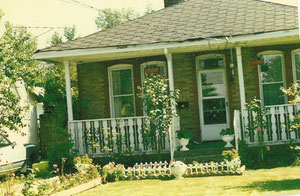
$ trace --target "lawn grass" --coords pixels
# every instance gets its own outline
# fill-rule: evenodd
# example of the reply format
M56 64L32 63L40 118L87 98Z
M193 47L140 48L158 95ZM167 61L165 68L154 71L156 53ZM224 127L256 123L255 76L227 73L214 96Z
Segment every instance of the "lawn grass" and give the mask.
M80 194L80 196L103 195L116 195L120 196L125 195L169 195L244 195L275 195L300 194L300 166L295 167L286 167L271 169L250 170L245 172L244 176L217 176L207 177L187 178L176 180L162 180L158 179L154 180L146 180L122 181L101 185L95 188Z

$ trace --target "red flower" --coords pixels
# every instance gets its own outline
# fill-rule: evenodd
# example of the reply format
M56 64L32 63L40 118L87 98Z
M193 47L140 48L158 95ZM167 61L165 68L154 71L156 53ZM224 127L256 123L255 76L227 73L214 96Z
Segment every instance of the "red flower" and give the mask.
M53 168L55 169L59 166L57 164L53 164Z
M233 148L232 151L233 153L237 151Z
M182 128L182 131L184 131L184 128Z
M258 132L261 132L261 128L259 126L257 129Z
M270 146L266 146L266 150L269 151L270 150Z

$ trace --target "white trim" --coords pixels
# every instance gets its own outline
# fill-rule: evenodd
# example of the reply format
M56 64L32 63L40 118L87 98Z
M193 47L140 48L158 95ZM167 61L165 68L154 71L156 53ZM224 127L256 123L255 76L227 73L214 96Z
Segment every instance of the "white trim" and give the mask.
M134 117L136 114L135 97L134 83L133 66L134 65L128 64L117 64L108 68L108 72L109 88L109 94L110 110L110 114L112 118L115 118L115 111L113 98L117 97L132 96L133 98L133 107ZM132 94L121 95L115 96L113 94L113 88L112 75L112 71L115 70L126 70L124 69L129 69L131 70L132 80Z
M73 116L72 99L71 87L70 74L70 62L68 61L64 61L65 70L65 74L66 90L67 107L68 117L68 121L73 121Z
M258 53L257 56L263 56L265 59L265 56L281 56L282 66L282 82L272 82L262 83L262 78L261 65L258 66L258 70L259 86L260 97L262 105L266 105L264 104L263 89L263 84L270 84L283 83L283 87L286 88L286 74L285 67L284 52L276 50L269 50L271 51L266 51ZM284 99L284 103L288 102L287 101L287 97L285 95Z
M244 111L245 103L246 102L245 99L245 91L244 80L243 69L242 56L241 47L236 47L237 62L238 72L239 85L240 97L241 109L242 113Z
M163 67L164 73L165 74L164 77L167 77L166 68L166 62L164 61L150 61L143 63L140 65L141 78L141 82L142 84L145 79L144 72L145 67L149 65L156 65L162 67Z
M297 71L296 66L295 57L298 53L300 56L300 48L298 49L296 49L291 51L292 63L293 80L294 83L297 83ZM299 1L300 3L300 0ZM299 80L300 82L300 79Z
M230 126L230 118L229 109L228 90L228 83L226 71L226 62L225 55L221 54L204 54L206 55L201 55L196 57L195 59L196 63L195 62L196 70L197 87L198 93L199 115L200 126L201 130L201 142L203 142L204 134L203 128L204 124L203 106L202 101L204 99L202 95L202 88L201 90L202 84L200 74L204 72L223 72L223 73L224 86L226 87L226 92L225 90L226 95L225 96L211 97L214 98L225 98L225 104L227 119L227 126ZM199 59L200 60L211 59L215 59L213 58L223 58L224 67L215 69L200 69Z
M257 34L236 36L228 38L210 39L206 39L199 41L190 41L167 43L148 44L146 45L130 46L121 48L119 47L106 47L102 48L80 49L59 51L39 52L34 55L34 59L41 60L53 59L58 58L64 58L79 57L95 55L103 54L118 53L138 52L142 51L161 50L162 55L164 52L162 51L166 48L171 49L175 48L188 47L195 47L206 46L211 45L209 46L224 44L229 45L227 44L232 44L236 46L240 43L240 45L245 45L245 42L257 42L257 40L271 40L275 38L281 38L285 37L298 36L299 29L294 29L290 30L285 30L273 32Z

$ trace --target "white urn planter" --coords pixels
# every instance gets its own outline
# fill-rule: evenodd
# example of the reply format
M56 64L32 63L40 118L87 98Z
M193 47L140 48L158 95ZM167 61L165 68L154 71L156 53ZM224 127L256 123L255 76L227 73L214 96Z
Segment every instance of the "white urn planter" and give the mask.
M174 177L175 176L176 179L180 179L184 178L181 176L186 172L187 166L187 165L180 161L176 161L176 162L171 163L170 167L171 173Z
M189 143L189 140L191 139L182 138L180 139L179 140L179 144L183 147L179 150L182 151L187 151L190 149L186 147Z
M222 138L223 141L227 143L224 147L233 147L233 145L229 142L232 142L234 138L234 135L223 135Z

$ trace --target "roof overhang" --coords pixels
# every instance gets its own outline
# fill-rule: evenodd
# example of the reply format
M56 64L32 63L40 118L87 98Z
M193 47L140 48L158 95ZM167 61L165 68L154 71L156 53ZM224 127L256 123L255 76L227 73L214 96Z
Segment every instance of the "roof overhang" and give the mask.
M169 43L163 43L153 44L122 47L108 47L102 48L82 49L58 51L39 52L34 55L35 59L39 60L57 62L69 61L78 63L87 62L91 62L113 60L149 56L164 55L164 49L167 48L170 53L178 53L193 52L209 50L221 50L236 47L251 47L258 46L275 45L296 43L300 43L298 33L299 33L298 29L294 29L288 30L248 35L243 35L231 37L215 38L204 39L196 41L175 42Z

